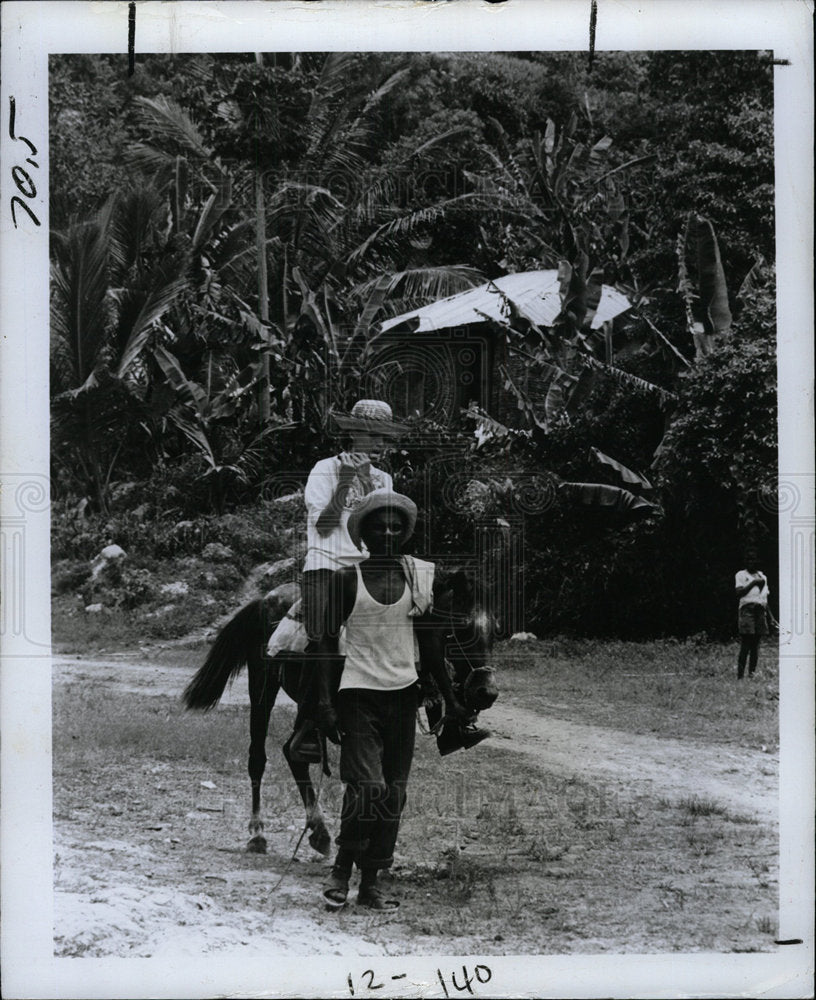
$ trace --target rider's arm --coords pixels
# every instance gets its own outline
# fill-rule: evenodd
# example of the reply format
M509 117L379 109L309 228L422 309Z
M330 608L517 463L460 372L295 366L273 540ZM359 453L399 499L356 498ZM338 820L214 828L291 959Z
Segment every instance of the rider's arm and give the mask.
M347 494L355 475L355 470L353 466L341 464L339 471L339 476L337 484L328 503L321 512L316 522L316 528L321 536L327 536L338 527Z
M347 494L355 474L354 466L341 457L338 469L337 459L329 459L318 462L310 474L305 491L305 499L310 519L316 518L314 524L319 534L324 537L336 529L339 524Z

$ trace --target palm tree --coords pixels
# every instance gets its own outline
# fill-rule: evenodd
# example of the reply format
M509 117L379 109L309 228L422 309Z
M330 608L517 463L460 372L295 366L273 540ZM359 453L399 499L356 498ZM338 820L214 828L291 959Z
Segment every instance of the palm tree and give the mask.
M186 110L163 98L137 101L152 141L135 146L131 159L176 189L178 173L194 178L199 189L216 188L229 176L233 194L231 208L243 225L255 225L260 279L255 293L244 272L230 291L258 304L241 310L242 321L264 342L262 356L275 358L271 391L277 410L316 427L328 406L327 375L332 375L331 396L343 397L345 385L358 384L369 331L380 310L396 312L407 303L466 289L482 277L474 269L457 266L394 268L396 244L405 243L421 220L404 211L405 225L387 240L380 231L376 241L368 239L396 215L392 203L399 182L399 165L386 177L367 184L376 150L378 112L385 98L404 80L406 69L357 64L354 53L292 59L287 67L246 64L217 108L218 125L227 136L217 147L207 141ZM286 121L274 91L298 73L308 99L295 125ZM454 138L457 130L448 130L424 144L424 151ZM296 130L298 147L286 161L288 136ZM252 247L246 246L234 259L251 260ZM262 426L269 420L263 408L268 392L261 389ZM403 170L410 171L411 155L406 152ZM260 178L261 156L267 168Z
M64 231L52 233L51 328L51 369L53 453L63 475L93 496L101 511L108 509L108 489L115 466L125 448L137 436L147 388L142 352L164 316L187 286L188 256L182 253L160 255L151 262L148 247L155 248L155 225L159 202L156 191L149 188L120 200L113 198L88 222L72 222Z

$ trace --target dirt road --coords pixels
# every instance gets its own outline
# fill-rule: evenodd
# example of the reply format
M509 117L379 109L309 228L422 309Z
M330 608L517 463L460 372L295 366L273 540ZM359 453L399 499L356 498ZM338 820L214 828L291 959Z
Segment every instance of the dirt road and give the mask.
M248 784L245 775L245 719L228 710L220 718L232 726L224 755L207 772L197 751L180 753L174 724L188 723L197 742L216 722L181 714L159 698L177 700L193 671L155 663L157 656L147 651L142 663L132 653L98 658L56 656L53 665L56 703L71 704L61 716L63 758L55 751L55 908L55 948L61 956L178 957L239 950L242 955L504 954L684 950L755 950L769 945L775 902L777 760L770 754L632 733L548 717L502 702L483 716L495 735L469 758L446 765L448 775L478 776L492 801L490 817L469 808L460 820L419 805L420 787L416 787L396 870L404 910L386 919L351 907L341 914L327 914L315 903L328 863L304 845L295 863L289 861L302 824L302 810L272 750L266 784L268 855L245 854ZM78 715L88 703L115 712L118 727L144 717L153 728L138 732L125 749L100 750ZM580 814L565 796L554 807L548 797L553 788L602 791L599 807ZM524 765L518 812L496 813L503 780ZM272 717L279 743L291 721L293 705L281 694ZM248 705L246 678L241 675L222 700L226 707ZM682 805L696 799L715 805L715 814L698 820ZM525 799L533 775L539 775L545 796ZM459 860L447 873L440 861L452 847ZM440 760L422 747L430 768L440 770ZM325 804L335 821L338 800ZM340 789L333 778L323 796Z
M483 718L493 731L495 745L525 755L550 774L587 779L599 778L636 797L648 795L676 799L696 797L715 801L742 815L756 817L769 824L778 822L778 754L746 750L735 751L721 746L629 733L624 731L548 717L516 705L497 703ZM142 664L123 658L93 659L74 657L55 657L53 666L55 682L86 677L106 685L113 692L178 697L188 678L178 667ZM249 704L245 677L240 676L222 697L222 704ZM279 692L277 705L293 705L284 693Z

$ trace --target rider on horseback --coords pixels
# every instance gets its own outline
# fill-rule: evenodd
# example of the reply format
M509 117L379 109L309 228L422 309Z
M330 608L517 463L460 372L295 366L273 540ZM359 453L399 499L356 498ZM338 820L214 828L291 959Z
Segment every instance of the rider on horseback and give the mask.
M339 454L317 462L311 471L305 489L305 501L307 509L307 553L302 574L300 615L309 640L306 652L315 653L322 634L330 580L335 570L355 565L367 557L350 537L347 525L353 505L374 489L393 489L392 479L389 474L373 465L384 451L387 440L401 434L407 428L393 421L391 408L386 402L378 400L359 400L352 408L349 415L334 413L330 416L337 428L347 436L349 447ZM301 704L290 751L306 761L320 760L320 753L313 727L314 698L308 698Z

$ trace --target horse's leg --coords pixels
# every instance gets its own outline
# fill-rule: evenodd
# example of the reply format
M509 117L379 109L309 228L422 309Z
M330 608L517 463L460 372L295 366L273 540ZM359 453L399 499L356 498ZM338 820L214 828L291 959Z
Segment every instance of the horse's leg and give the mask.
M265 853L267 848L267 842L263 834L264 824L261 818L260 797L261 784L267 760L265 749L265 745L271 711L279 689L279 679L278 668L271 665L268 660L258 656L249 663L250 724L250 742L248 762L248 770L251 783L252 799L252 813L248 826L250 837L247 847L248 852Z
M294 760L289 752L294 732L282 747L284 756L289 766L298 788L306 810L306 822L311 832L308 840L313 849L326 856L330 855L331 845L331 837L325 822L315 789L312 783L308 764L301 761Z

